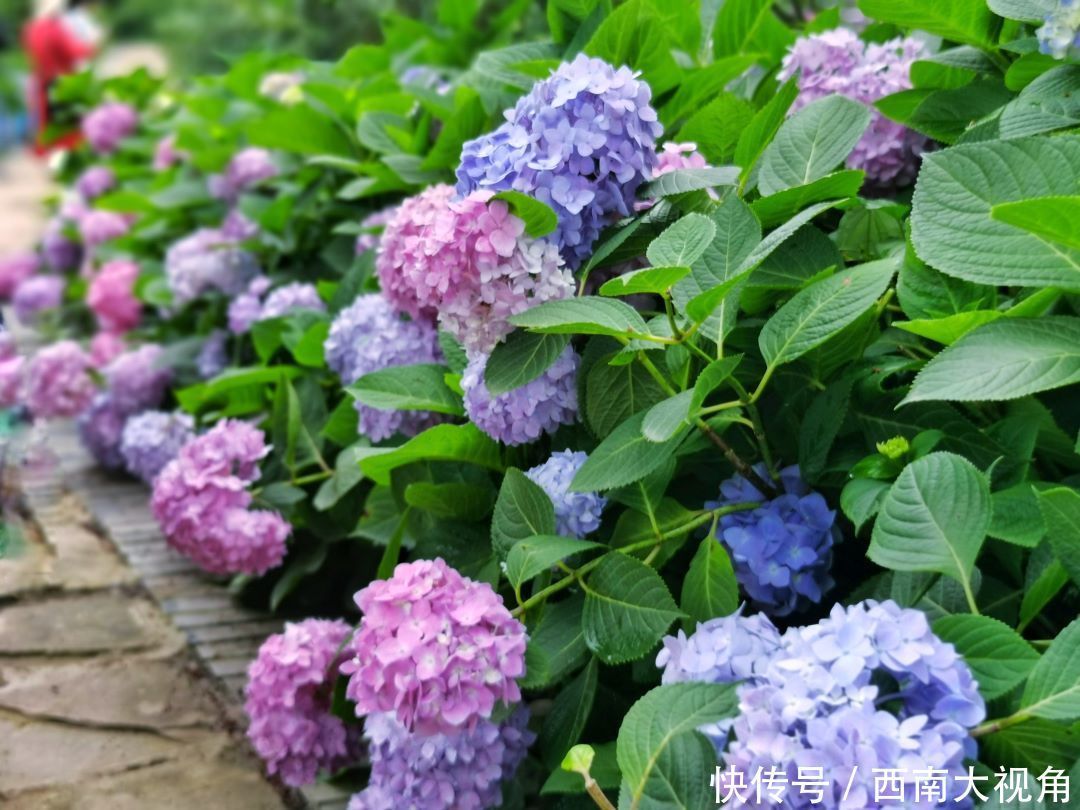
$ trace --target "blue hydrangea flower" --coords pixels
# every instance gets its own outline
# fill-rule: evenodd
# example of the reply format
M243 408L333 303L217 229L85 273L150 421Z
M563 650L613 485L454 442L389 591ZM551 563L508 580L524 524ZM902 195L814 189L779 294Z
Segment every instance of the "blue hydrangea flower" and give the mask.
M1055 9L1046 16L1044 23L1036 32L1041 52L1057 59L1064 59L1080 50L1080 3L1075 0L1059 0Z
M198 353L196 360L197 371L201 379L209 379L216 376L226 369L228 362L226 343L229 335L225 330L217 329L208 334Z
M180 412L146 411L129 418L124 425L120 443L120 452L125 466L128 471L145 482L150 484L168 462L175 458L181 447L194 437L194 422L190 415Z
M360 297L335 317L323 346L327 366L337 374L345 384L351 384L365 374L394 366L444 362L435 328L427 322L404 320L382 295L368 294ZM445 419L443 415L422 411L381 410L357 402L356 407L359 417L359 432L373 441L382 441L397 433L410 437Z
M580 55L571 62L564 63L505 113L506 121L493 132L465 143L457 173L457 192L463 196L478 189L522 191L554 207L560 221L553 236L569 266L577 267L587 258L600 231L615 218L631 214L637 187L651 176L656 163L655 141L663 132L651 103L651 88L626 66L617 69L600 59Z
M164 268L175 306L181 306L210 291L215 290L229 296L239 295L247 286L248 282L260 272L257 261L251 253L237 246L238 240L231 238L219 229L201 228L171 245L166 252Z
M347 810L486 810L502 805L502 783L512 778L535 737L527 728L529 711L520 706L501 725L482 719L472 727L457 734L425 736L411 733L390 713L370 714L365 721L365 736L370 744L371 775L368 787L352 797Z
M797 465L780 471L781 494L769 501L750 481L738 475L722 483L720 501L705 504L708 508L749 501L767 501L758 508L721 516L716 537L730 552L738 582L757 607L773 616L785 616L812 603L818 603L834 583L829 574L832 560L832 547L841 537L835 524L835 513L820 494L810 490L802 480ZM769 476L763 464L754 468L763 479Z
M570 492L569 487L575 475L588 458L587 454L580 451L563 450L552 454L547 461L526 471L525 475L545 491L553 503L556 521L556 532L561 536L583 538L598 528L607 499L595 492Z
M553 433L561 425L575 422L578 416L577 375L580 359L571 346L567 346L563 353L543 374L518 388L492 397L484 383L483 377L489 355L477 353L471 356L461 379L466 414L470 420L491 437L508 445L518 445L533 442L545 433Z

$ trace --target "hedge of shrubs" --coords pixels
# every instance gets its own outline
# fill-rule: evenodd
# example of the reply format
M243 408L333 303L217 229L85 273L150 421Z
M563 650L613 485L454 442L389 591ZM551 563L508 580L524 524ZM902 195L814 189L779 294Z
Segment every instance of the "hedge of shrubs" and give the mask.
M861 0L858 10L792 14L763 1L549 0L547 39L519 41L531 3L443 2L434 25L388 15L379 45L357 45L334 63L252 53L225 73L174 86L137 74L99 84L78 75L56 90L81 116L85 145L64 157L61 193L38 251L0 266L0 292L49 342L28 358L4 337L0 400L38 420L74 416L85 444L105 469L141 478L168 543L249 600L294 619L264 644L248 675L249 737L270 772L291 787L330 777L357 786L350 808L657 807L822 807L1055 806L1080 754L1080 491L1080 314L1080 75L1076 4L1046 0Z

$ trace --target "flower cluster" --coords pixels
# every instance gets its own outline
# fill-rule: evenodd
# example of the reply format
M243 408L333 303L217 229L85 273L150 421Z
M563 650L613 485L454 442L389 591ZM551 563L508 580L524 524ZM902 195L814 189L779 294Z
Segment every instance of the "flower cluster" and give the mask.
M37 320L40 312L58 308L62 303L65 286L65 282L61 277L49 275L34 275L21 282L15 290L12 300L13 309L18 320L25 325L33 325Z
M162 401L172 376L170 369L163 364L164 350L158 344L144 344L138 348L119 355L105 368L104 374L109 392L117 407L129 414L155 407Z
M216 376L226 369L228 364L227 347L228 333L221 329L216 329L209 334L203 342L196 357L196 369L201 379L209 379Z
M82 197L87 200L92 200L106 193L116 185L116 175L108 166L94 166L87 169L76 181L75 188Z
M25 367L25 359L19 354L14 340L10 333L0 324L0 408L10 408L16 406L22 393Z
M522 191L554 207L559 219L555 239L568 265L576 268L587 258L600 231L616 217L630 214L638 186L652 175L656 163L655 142L663 131L650 104L651 89L627 67L616 69L604 61L579 55L574 61L562 64L550 77L538 83L505 115L506 120L496 131L465 143L457 173L459 191L463 195L478 189Z
M324 345L327 366L338 375L345 384L351 384L365 374L395 366L425 363L441 363L443 359L435 329L430 323L420 320L406 321L398 314L384 297L378 294L362 295L335 317ZM380 410L356 401L355 406L359 416L358 430L361 434L376 442L384 440L395 434L412 436L443 420L442 415L426 411Z
M64 272L76 269L82 260L82 249L79 243L68 237L69 220L59 215L49 220L45 227L40 245L41 255L46 265L58 272ZM5 273L0 272L0 293L3 293Z
M244 192L256 187L260 183L277 175L278 170L267 150L256 147L250 147L237 152L230 160L223 174L210 176L209 188L212 195L219 199L234 201Z
M681 169L691 169L706 168L708 164L705 157L697 150L697 144L691 142L679 143L670 141L664 143L662 149L657 155L657 163L652 175L653 178Z
M165 171L180 162L182 155L176 148L176 138L175 134L170 134L161 138L155 146L152 164L152 168L157 172Z
M205 434L188 442L155 478L151 504L155 516L172 546L212 573L245 573L260 574L280 564L285 554L285 542L292 528L276 511L249 510L253 498L246 487L259 477L258 463L269 451L262 432L242 421L225 419Z
M122 140L134 132L138 124L138 115L135 109L129 105L118 102L107 102L95 108L84 117L81 124L82 133L93 150L102 154L108 154L115 151Z
M507 318L538 303L572 295L574 278L564 266L554 245L524 236L525 225L501 200L491 200L491 191L476 192L460 200L453 200L450 187L435 185L401 206L385 228L376 262L380 281L389 299L400 309L416 318L437 315L441 325L470 351L488 351L512 330Z
M126 343L120 335L109 331L99 331L92 339L90 345L90 354L93 368L101 369L105 367L126 350Z
M201 228L171 245L165 255L165 270L175 306L182 306L214 289L230 297L242 293L251 279L258 274L259 268L254 256L237 245L237 241L218 229Z
M525 475L544 490L553 503L556 522L556 532L562 536L582 538L599 527L603 510L607 502L606 498L594 492L572 492L569 488L575 475L587 459L587 454L580 451L563 450L552 454L547 461L526 471Z
M388 580L374 580L354 597L364 616L350 645L351 658L342 665L341 672L349 676L346 695L355 702L357 715L391 711L408 730L424 735L458 732L490 717L497 703L512 704L521 699L516 679L524 674L525 628L510 613L489 584L470 580L448 566L442 559L400 563Z
M92 210L81 217L78 221L79 232L84 245L91 249L111 240L121 237L127 234L131 226L131 220L126 216L112 211Z
M478 353L471 356L461 380L466 413L472 422L491 437L508 445L518 445L532 442L545 433L553 433L561 425L576 422L578 414L577 373L581 359L569 345L556 361L538 377L518 388L492 397L483 381L488 355Z
M141 318L142 304L134 295L135 284L139 274L139 268L136 263L128 260L114 260L104 264L91 280L87 291L86 300L88 306L94 313L100 328L106 332L123 333L137 326Z
M119 407L108 393L100 393L94 399L88 408L80 414L77 420L78 434L84 446L99 465L105 469L118 470L124 466L124 459L121 453L121 441L128 413Z
M527 728L529 711L521 706L499 724L482 719L470 728L431 736L412 734L390 713L371 714L365 721L365 735L370 745L371 775L368 787L351 798L348 810L412 810L488 810L502 805L502 784L512 778L535 737Z
M784 59L778 78L783 81L797 74L799 93L792 107L795 112L813 101L832 94L840 94L866 104L872 111L871 123L847 160L848 167L865 170L868 181L881 186L897 186L911 184L918 169L918 158L928 143L927 138L887 118L873 108L873 103L885 96L911 88L910 72L912 63L926 53L923 42L912 38L896 39L883 43L864 43L848 28L837 29L801 38L793 45Z
M721 483L721 501L706 504L707 508L739 503L766 501L754 510L740 511L721 516L717 530L717 538L730 552L738 581L757 607L775 616L785 616L812 603L818 603L833 583L829 573L832 560L832 546L840 537L834 514L820 494L811 491L803 481L796 465L781 470L779 482L784 491L770 500L746 479L739 475ZM764 480L769 477L763 464L754 469Z
M25 402L34 418L74 417L90 404L98 390L90 376L91 359L78 344L70 340L62 340L44 348L37 352L27 366Z
M270 287L270 280L264 276L258 276L249 283L247 290L232 301L228 311L229 329L235 334L243 334L249 331L255 322L283 316L295 311L306 310L317 312L325 312L325 306L315 286L309 283L295 282L287 284L270 292L263 301L262 297Z
M119 449L125 468L131 473L149 484L172 459L176 457L180 449L195 436L194 421L190 415L180 412L169 412L149 410L129 417L124 424Z
M1044 54L1052 56L1057 59L1064 59L1070 56L1076 56L1080 48L1080 4L1074 0L1058 0L1056 7L1045 18L1045 22L1036 32L1040 50Z
M9 300L20 285L39 271L41 264L37 256L31 252L26 254L17 254L0 260L0 300Z
M269 774L278 774L286 785L297 787L314 782L320 770L334 771L347 764L356 747L344 723L330 712L333 683L343 647L352 629L343 621L308 619L298 623L286 623L284 632L270 636L261 646L255 659L249 666L245 708L250 720L247 736L256 752L266 763Z

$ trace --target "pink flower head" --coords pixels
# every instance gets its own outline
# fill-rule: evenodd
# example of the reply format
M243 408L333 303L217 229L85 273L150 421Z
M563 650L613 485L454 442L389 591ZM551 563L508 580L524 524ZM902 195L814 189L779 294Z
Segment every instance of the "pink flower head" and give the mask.
M229 162L224 173L220 175L214 175L209 178L209 190L215 198L233 201L242 193L255 187L265 180L272 178L278 174L278 170L269 151L258 147L248 147L236 153Z
M697 145L691 142L679 143L669 141L664 143L662 150L657 155L657 164L652 174L654 178L679 169L694 169L707 167L707 162L705 158L697 149Z
M355 601L365 615L349 647L353 657L340 668L349 677L347 696L356 703L357 716L378 712L392 712L405 727L420 734L451 733L472 726L477 720L489 718L497 703L511 704L521 699L516 679L524 674L525 628L508 610L490 585L467 579L440 559L398 564L391 579L374 581L355 595Z
M126 235L131 228L131 221L129 217L112 211L92 210L83 216L79 222L80 235L85 245L91 248L96 247L109 241Z
M23 391L23 387L26 365L25 357L14 356L0 360L0 407L11 408L18 404Z
M348 763L355 751L358 735L350 734L342 720L331 713L333 685L342 657L342 647L353 631L346 622L315 619L307 619L298 623L287 623L283 632L268 637L248 669L245 709L250 719L247 735L257 753L265 761L269 774L279 774L284 784L295 787L313 783L320 771L334 771Z
M106 166L94 166L87 169L76 181L76 189L85 200L92 200L106 193L116 185L116 177L112 169Z
M138 115L135 109L129 105L117 102L108 102L97 107L83 118L81 127L83 134L94 151L103 154L113 153L124 138L133 133L138 124Z
M152 165L153 170L160 172L168 169L180 162L183 156L176 148L176 134L169 134L158 141L155 147Z
M34 418L74 417L87 407L98 391L88 372L92 366L91 359L78 344L70 340L63 340L39 351L28 364L26 387L26 403Z
M26 253L0 259L0 300L9 300L20 283L34 275L40 269L40 261L34 253Z
M138 325L141 316L142 304L134 295L135 282L139 274L139 267L135 262L124 260L114 260L104 264L90 283L87 294L87 304L94 313L101 329L116 333L126 332Z
M91 341L90 348L90 353L93 366L99 369L103 368L125 351L126 345L122 337L114 333L108 332L98 332Z

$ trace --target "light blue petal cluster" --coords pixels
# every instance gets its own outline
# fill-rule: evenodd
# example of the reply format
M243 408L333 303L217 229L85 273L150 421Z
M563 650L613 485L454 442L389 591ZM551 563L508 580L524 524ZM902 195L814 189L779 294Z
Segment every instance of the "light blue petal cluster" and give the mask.
M598 528L607 499L595 492L570 492L569 486L578 471L588 458L586 452L566 450L552 453L547 461L526 471L525 475L544 490L553 503L556 521L556 532L561 536L583 538Z
M180 412L146 411L128 418L124 425L120 442L120 452L125 467L131 473L147 483L151 483L157 475L178 453L181 447L194 437L194 422L190 415Z

